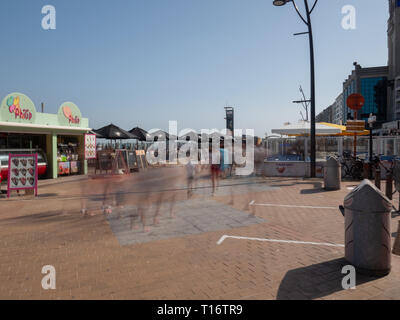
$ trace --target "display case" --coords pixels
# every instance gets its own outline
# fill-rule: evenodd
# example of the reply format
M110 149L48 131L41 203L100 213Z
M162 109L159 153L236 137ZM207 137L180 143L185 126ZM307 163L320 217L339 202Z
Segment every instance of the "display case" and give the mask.
M70 143L59 143L58 146L57 158L58 168L58 175L62 175L79 174L81 166L80 163L80 158L78 152L78 144L69 142Z

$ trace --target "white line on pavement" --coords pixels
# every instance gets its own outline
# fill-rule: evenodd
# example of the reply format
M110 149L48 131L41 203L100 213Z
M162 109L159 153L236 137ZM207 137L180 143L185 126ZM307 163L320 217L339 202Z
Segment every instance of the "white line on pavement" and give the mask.
M305 206L291 205L273 204L261 204L255 203L255 200L253 200L248 204L251 206L259 206L274 207L278 207L295 208L299 208L318 209L325 209L334 210L338 210L338 207L333 207L315 206Z
M221 245L223 241L228 238L246 240L258 241L269 242L286 243L297 244L316 245L323 246L340 247L344 247L344 245L340 244L327 243L311 242L298 241L288 240L267 239L259 238L247 237L235 236L224 235L218 240L217 245Z

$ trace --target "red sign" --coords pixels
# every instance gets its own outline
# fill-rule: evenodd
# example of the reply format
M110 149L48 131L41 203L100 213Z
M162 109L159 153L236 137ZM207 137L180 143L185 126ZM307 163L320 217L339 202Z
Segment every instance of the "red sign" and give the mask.
M356 111L362 109L363 106L365 102L365 100L363 96L361 94L355 93L356 94L352 94L348 97L346 102L348 107L351 109Z

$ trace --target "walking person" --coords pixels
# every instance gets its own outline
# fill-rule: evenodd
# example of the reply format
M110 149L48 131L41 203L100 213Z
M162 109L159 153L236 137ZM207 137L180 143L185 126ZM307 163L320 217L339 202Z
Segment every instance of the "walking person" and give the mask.
M262 141L261 139L257 139L255 144L254 157L254 162L255 166L254 171L254 175L259 176L263 175L264 173L264 163L266 156L266 150L264 146L262 145Z
M186 165L186 169L187 187L187 198L189 198L192 196L193 190L193 183L195 178L196 170L196 166L192 163L191 159L189 159L187 164Z
M209 156L210 166L210 170L212 185L212 195L214 195L217 188L219 184L220 170L220 154L219 150L213 150L211 143L210 145Z

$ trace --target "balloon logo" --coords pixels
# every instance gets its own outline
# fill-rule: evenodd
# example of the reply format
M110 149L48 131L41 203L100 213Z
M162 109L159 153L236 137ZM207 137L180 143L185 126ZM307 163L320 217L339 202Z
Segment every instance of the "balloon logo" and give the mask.
M63 108L63 112L66 118L68 118L68 119L72 118L72 113L71 109L67 106L64 106Z
M15 97L11 96L7 99L7 106L9 107L9 111L10 113L14 113L15 111L20 109L20 100L18 96L14 98Z
M65 117L69 120L69 123L78 124L79 124L80 120L78 116L75 116L75 118L72 114L72 111L70 107L66 106L64 106L63 109L63 113Z
M7 106L10 107L13 105L14 99L11 95L7 100Z

